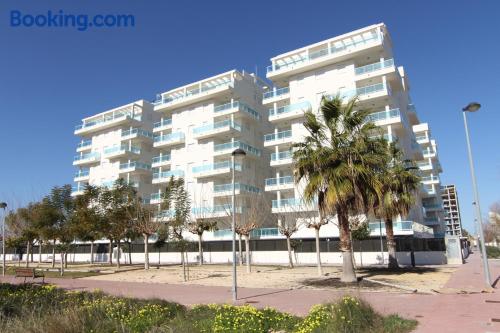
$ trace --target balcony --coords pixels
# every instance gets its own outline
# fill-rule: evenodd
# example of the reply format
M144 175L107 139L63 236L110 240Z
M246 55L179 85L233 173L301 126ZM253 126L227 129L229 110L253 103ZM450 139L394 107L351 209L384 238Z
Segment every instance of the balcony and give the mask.
M408 235L413 234L413 221L399 221L397 222L393 222L393 231L395 235ZM385 224L382 220L382 222L376 221L378 222L369 222L370 236L375 236L386 235L386 231Z
M358 79L365 79L372 76L371 74L373 73L377 75L383 75L395 70L394 61L393 59L389 59L381 62L377 62L363 66L355 68L355 74Z
M160 110L188 105L204 99L209 95L214 95L220 93L224 93L234 86L234 82L227 76L205 82L196 84L196 87L187 88L173 92L167 93L160 99L153 102L155 106L155 110Z
M133 162L121 163L119 167L119 173L140 172L150 172L151 170L151 165L144 163L136 161Z
M338 93L339 96L344 99L349 99L353 98L357 96L359 99L361 101L373 98L382 97L386 96L391 94L391 89L387 84L381 83L376 83L378 84L369 85L361 87L355 89L345 90L340 90ZM335 97L334 95L329 95L330 98Z
M214 116L221 116L241 112L241 114L249 117L256 120L260 120L261 116L259 113L244 103L237 101L231 102L220 105L214 106Z
M72 189L71 196L76 196L84 194L85 189L87 185L88 184L82 184L78 183L76 186L72 186Z
M134 114L134 107L137 105L131 105L126 107L110 112L96 118L92 118L92 120L84 120L83 124L75 126L74 134L77 135L90 133L101 130L120 125L127 124L125 123L139 124L141 120L141 114Z
M290 96L290 91L289 87L283 87L285 88L274 89L263 94L263 99L262 103L265 104L276 102L281 100L288 99Z
M134 128L132 129L126 130L122 130L121 135L121 140L126 140L137 139L145 141L149 141L153 139L153 134L143 129L138 128Z
M175 132L175 133L160 135L154 137L154 140L153 147L160 147L171 146L181 144L185 142L185 137L184 133L180 132Z
M294 190L294 180L292 176L282 176L284 177L274 178L269 178L265 180L265 191L289 190Z
M424 159L425 158L434 158L436 157L436 153L435 150L429 147L426 148L428 149L425 149L422 151Z
M161 121L153 123L153 133L173 128L172 127L172 119L168 118L170 119L162 119Z
M424 218L424 224L427 225L439 225L440 223L440 222L437 218L431 217L429 218Z
M100 154L96 152L90 152L92 153L87 153L75 156L74 158L73 165L77 166L78 165L92 164L100 162Z
M157 156L153 157L152 162L152 167L154 167L154 168L171 164L171 155L169 154L164 154L166 155Z
M276 166L292 164L293 160L293 153L290 151L282 151L284 152L272 153L271 156L271 160L270 165L272 166Z
M259 228L251 231L250 236L251 239L257 239L268 238L281 237L281 235L278 228ZM219 230L221 229L213 231L213 235L215 239L229 239L231 238L233 234L231 229L225 229Z
M380 126L392 124L401 123L407 127L409 127L409 123L405 116L401 113L399 107L394 109L388 110L372 113L368 115L366 119L372 122L376 124L374 125Z
M162 197L163 193L152 193L150 196L150 204L160 204L162 201Z
M176 178L177 177L184 177L184 171L180 170L172 170L168 171L158 172L153 173L153 178L152 182L153 184L164 183L168 182L172 177Z
M426 135L417 135L415 136L417 143L418 143L422 145L423 144L431 142L429 141L429 137Z
M200 178L216 176L228 174L232 171L232 165L231 161L225 161L193 167L192 170L195 178ZM242 168L241 164L235 163L235 171L241 171Z
M261 155L261 150L253 147L243 142L239 141L232 141L234 142L230 142L219 144L214 145L214 156L218 156L229 155L236 149L238 148L242 149L250 156L260 157Z
M436 195L436 191L432 185L426 185L422 184L422 188L421 188L423 196L432 196Z
M297 118L303 117L305 112L311 109L311 104L306 101L288 105L275 109L273 108L269 109L269 121L272 122Z
M230 183L228 184L224 184L214 185L213 192L213 196L215 197L219 197L228 196L232 195L232 184ZM244 193L242 192L249 193L259 194L261 191L260 189L254 186L245 184L236 183L235 186L235 195L238 195Z
M241 132L242 128L240 124L237 123L230 120L226 120L224 121L218 122L211 124L209 124L199 127L193 129L193 133L195 138L200 139L218 135L223 134L225 135L230 133Z
M137 157L141 154L141 150L140 148L135 146L121 145L122 146L117 146L109 147L104 149L104 157L108 159L111 159L127 157L130 158Z
M74 176L74 180L75 182L84 181L89 179L89 170L87 169L83 170L80 170L76 172Z
M228 204L222 205L216 205L212 207L193 207L191 211L194 216L198 218L209 218L226 217L230 217L232 210L232 205ZM236 207L235 212L237 214L241 214L243 208L239 207Z
M440 180L439 177L432 175L430 176L421 177L421 182L425 184L438 184Z
M426 211L439 211L443 210L443 206L440 204L425 204L424 202L423 207L424 207Z
M287 198L289 199L272 200L272 212L275 213L296 212L303 211L317 211L316 203L308 203L303 200L298 199L294 198Z
M266 147L283 144L291 144L293 140L292 139L292 130L288 130L284 131L275 133L267 134L264 137L264 147Z
M77 146L77 150L75 151L79 152L87 150L90 150L92 146L92 140L90 139L86 140L82 140Z
M325 42L320 46L307 47L296 51L295 53L289 52L284 56L274 58L272 65L267 67L267 77L271 79L285 73L291 75L299 71L311 70L311 69L340 61L347 57L353 57L353 53L377 46L382 44L382 39L379 33L375 28L361 33L354 34L348 37L333 39Z

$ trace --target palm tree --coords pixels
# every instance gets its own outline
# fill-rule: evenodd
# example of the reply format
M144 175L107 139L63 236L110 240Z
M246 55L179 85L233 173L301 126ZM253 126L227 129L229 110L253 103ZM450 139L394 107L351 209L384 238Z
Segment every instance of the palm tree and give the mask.
M319 224L327 223L330 217L336 213L337 217L340 237L340 247L343 259L342 282L353 282L357 281L352 260L349 219L349 215L356 215L367 213L370 208L370 198L380 196L381 185L376 173L385 165L386 157L386 141L379 137L373 137L373 133L377 131L377 127L373 123L366 121L367 111L357 110L357 99L353 98L344 104L342 98L338 95L333 98L323 98L317 115L311 111L306 112L304 126L309 133L302 143L295 144L294 161L294 171L296 182L304 181L304 197L306 201L311 202L316 198L319 212ZM318 253L318 239L319 229L316 229Z
M416 168L411 161L403 159L402 151L398 148L396 143L391 143L388 147L388 152L390 159L386 168L380 174L380 181L382 185L382 197L379 203L376 207L376 214L385 221L387 245L389 258L388 268L395 269L399 268L398 262L396 256L396 249L393 228L393 219L398 217L407 215L414 203L414 197L415 191L420 185L420 177L415 173Z

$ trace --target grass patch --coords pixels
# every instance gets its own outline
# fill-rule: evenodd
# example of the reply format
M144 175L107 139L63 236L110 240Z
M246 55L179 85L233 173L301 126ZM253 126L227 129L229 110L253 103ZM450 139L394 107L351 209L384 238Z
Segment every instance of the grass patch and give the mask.
M101 275L103 274L97 272L77 271L71 271L65 270L63 276L61 276L59 271L51 270L47 271L47 269L52 269L54 268L42 267L37 267L31 266L28 268L33 268L39 272L43 272L46 278L66 278L70 279L87 277ZM22 266L7 266L6 275L15 275L15 268L26 268L23 264ZM34 281L41 281L41 278L38 278ZM28 277L27 280L31 280Z
M160 333L165 332L206 333L210 332L219 333L227 332L256 333L281 332L311 333L332 332L409 332L416 327L416 321L405 320L395 315L384 317L376 313L369 305L358 299L350 297L345 297L335 303L314 306L306 317L301 318L269 308L257 309L251 306L212 305L199 305L190 309L178 304L156 299L146 300L111 296L98 292L67 291L50 285L20 285L0 284L0 332L9 333L33 332L31 333L54 332L62 333L107 332L131 333L140 332Z

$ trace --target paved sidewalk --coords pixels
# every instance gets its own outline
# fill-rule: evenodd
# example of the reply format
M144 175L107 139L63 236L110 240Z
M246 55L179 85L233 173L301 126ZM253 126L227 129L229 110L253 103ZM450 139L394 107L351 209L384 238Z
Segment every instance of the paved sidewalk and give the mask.
M417 332L500 332L500 323L492 323L491 318L500 318L500 297L499 288L492 293L458 294L440 294L432 295L365 292L353 292L349 295L360 297L373 305L375 309L384 314L397 313L403 317L416 319L420 322ZM99 289L107 293L115 295L145 298L160 298L188 305L203 303L231 303L230 287L213 287L197 285L180 285L102 281L82 279L47 279L49 283L55 284L61 287L73 290L90 290ZM333 301L346 293L328 290L298 289L291 290L281 289L275 289L239 288L239 304L249 303L258 307L271 306L280 310L300 315L305 315L313 304ZM459 268L448 284L448 288L462 289L460 283L475 287L477 282L471 280L482 279L481 275L474 274L480 269L478 254L474 254L469 258L468 263ZM500 260L491 264L493 273L500 274ZM1 280L7 282L13 282L12 276ZM499 302L495 303L485 302L488 300Z

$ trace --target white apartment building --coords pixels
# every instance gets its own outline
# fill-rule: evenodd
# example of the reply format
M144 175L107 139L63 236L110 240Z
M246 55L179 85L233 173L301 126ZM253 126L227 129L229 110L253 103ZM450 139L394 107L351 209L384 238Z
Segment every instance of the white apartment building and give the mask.
M457 190L455 185L451 184L452 185L445 185L441 187L441 193L444 212L444 218L446 225L446 233L449 235L455 235L462 236L462 227L461 220L460 209Z
M388 141L397 141L407 158L422 162L418 165L425 175L417 203L408 216L400 217L395 223L395 234L425 237L440 236L444 230L442 213L432 211L431 204L440 204L438 174L441 170L437 156L435 140L431 140L427 124L421 124L409 95L409 83L403 67L394 60L390 36L384 24L377 24L273 57L266 75L271 84L265 82L254 75L234 70L161 93L153 103L140 101L84 119L83 125L74 132L82 138L74 164L79 167L74 194L80 194L85 183L105 185L121 176L139 187L139 193L153 204L158 204L169 177L183 177L192 201L192 217L222 219L231 211L231 152L236 148L243 148L248 155L235 166L236 191L237 197L235 212L240 215L253 204L252 195L260 193L267 197L269 204L261 207L281 216L315 217L316 207L303 202L300 187L293 183L291 144L301 141L306 132L302 123L305 109L317 110L322 96L339 94L346 99L358 95L360 107L371 110L370 118L383 130ZM321 237L338 237L338 230L332 223L323 227L320 232ZM377 220L371 218L370 227L373 235L382 235L386 231ZM203 237L207 239L225 239L231 235L227 230L220 230ZM280 237L276 227L270 225L257 234L261 236ZM294 237L314 237L314 231L302 226ZM161 214L171 214L165 210Z
M118 178L122 178L135 187L142 198L148 197L152 189L152 175L151 160L153 156L153 140L152 125L160 116L153 111L153 107L148 101L141 100L83 119L81 124L77 125L74 134L82 138L76 149L77 153L72 164L78 168L74 178L75 185L72 194L77 195L82 194L86 184L110 187Z
M235 190L237 198L235 212L240 214L252 204L252 194L263 193L264 179L270 175L269 156L263 149L263 135L269 126L261 101L265 83L253 74L233 70L228 72L161 93L154 103L154 109L161 119L153 125L155 155L152 161L153 173L151 199L152 204L158 203L166 183L172 177L184 177L187 190L191 197L193 218L221 218L228 217L231 211L232 179L231 153L237 148L243 149L247 154L243 160L235 162Z
M370 119L384 130L384 136L390 141L397 141L407 158L419 161L425 158L435 163L434 173L441 172L434 143L429 149L435 149L432 157L416 140L414 132L420 133L420 127L428 129L427 124L419 124L418 116L409 96L410 86L402 66L398 66L393 56L391 38L384 24L377 24L285 53L271 58L271 65L267 67L267 78L273 82L274 87L263 95L263 103L269 110L269 120L273 126L273 131L265 135L264 146L272 153L270 165L273 170L273 177L266 180L265 189L273 194L272 208L274 212L284 214L301 210L313 210L315 207L305 207L301 198L301 189L293 183L291 153L290 148L293 143L302 141L306 131L303 125L303 112L307 109L317 110L323 96L339 95L345 98L358 96L360 108L372 110ZM431 196L430 192L421 191L418 203L408 216L400 217L395 224L395 234L413 234L423 237L438 235L443 231L435 226L443 222L422 208L422 199ZM423 183L435 188L434 198L439 199L439 180L423 178ZM332 225L325 228L322 236L338 236L337 228ZM373 234L383 233L376 220L369 224Z

